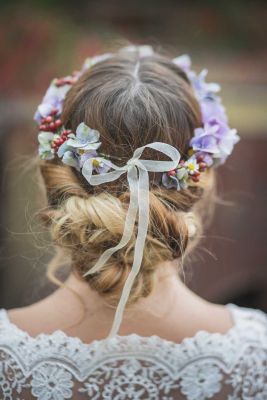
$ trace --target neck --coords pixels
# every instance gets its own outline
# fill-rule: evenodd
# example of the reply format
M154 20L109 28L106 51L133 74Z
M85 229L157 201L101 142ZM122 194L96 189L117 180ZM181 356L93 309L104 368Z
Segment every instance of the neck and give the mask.
M183 338L193 336L197 331L202 330L213 332L226 332L233 324L228 310L224 307L209 303L190 291L178 277L177 266L174 262L166 262L157 266L156 273L156 283L153 291L147 298L141 298L134 304L126 308L118 334L123 336L135 333L141 336L148 336L155 335L179 343ZM102 339L108 336L114 319L115 309L109 306L103 297L89 287L87 282L72 273L62 287L40 302L29 307L29 321L37 321L36 327L30 331L33 336L42 332L50 333L60 328L69 335L77 337L88 343L96 339ZM23 316L23 325L27 327L27 322ZM33 322L29 322L30 327Z
M141 298L135 303L125 310L120 332L122 334L127 334L136 328L136 324L142 328L141 334L145 334L146 326L150 329L155 325L158 325L159 321L166 318L170 321L177 318L181 311L185 316L187 309L191 310L207 303L188 289L178 276L177 266L177 262L164 262L157 266L155 287L151 294L145 298ZM102 329L108 333L114 317L115 309L108 304L103 297L99 295L96 291L91 289L88 283L84 280L72 273L66 281L64 287L55 292L55 296L59 296L62 305L68 301L68 315L72 310L75 317L71 320L76 320L79 314L79 320L76 325L87 319L92 321L92 317L104 324Z

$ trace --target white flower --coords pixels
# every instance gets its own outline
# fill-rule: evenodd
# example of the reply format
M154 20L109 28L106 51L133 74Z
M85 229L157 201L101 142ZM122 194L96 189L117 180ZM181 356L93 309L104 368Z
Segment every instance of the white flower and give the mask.
M191 365L187 368L181 379L181 392L186 396L188 400L205 400L210 398L221 390L221 381L223 377L218 367L213 365L210 365L206 363L200 363Z
M189 71L189 70L191 66L191 60L189 56L190 55L185 54L180 56L179 56L175 58L172 60L174 64L181 68L185 71Z
M192 175L194 175L195 172L199 170L199 164L197 162L196 158L192 157L188 159L184 164L184 165L187 169L189 174Z
M45 132L41 131L38 135L39 147L39 154L41 158L42 159L46 160L50 160L54 158L54 149L52 149L51 144L55 137L57 137L57 135L55 135L51 132Z
M96 151L102 143L98 141L100 136L99 132L90 128L84 123L80 123L76 130L76 136L72 133L68 135L68 140L65 141L58 149L57 155L62 159L63 163L75 167L79 172L80 168L80 164L81 156L86 153L89 158L92 158L92 156L96 156Z
M32 388L32 394L37 397L38 400L59 400L68 399L72 398L72 389L73 385L71 373L58 366L46 364L37 369L33 371L31 384Z

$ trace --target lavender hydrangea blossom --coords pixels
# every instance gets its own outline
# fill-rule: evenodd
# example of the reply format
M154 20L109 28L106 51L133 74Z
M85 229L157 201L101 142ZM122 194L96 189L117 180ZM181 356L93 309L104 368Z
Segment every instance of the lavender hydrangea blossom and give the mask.
M64 142L59 148L57 153L60 158L62 158L62 162L77 169L79 171L83 168L84 164L89 160L92 165L92 170L98 173L102 173L107 172L110 168L110 166L106 159L98 155L97 150L100 146L102 142L98 142L100 136L99 132L90 128L86 124L82 123L77 127L75 136L73 133L69 135L69 139Z
M174 188L177 190L179 190L187 188L188 185L187 182L188 175L185 168L184 167L182 172L181 170L179 175L178 172L179 171L178 169L175 175L168 175L168 173L163 173L162 178L162 184L168 189ZM184 174L182 178L181 174Z
M217 159L222 159L219 163L221 165L231 153L233 149L234 144L236 144L240 139L235 129L230 129L226 123L220 121L214 117L207 122L204 126L204 128L199 128L195 129L195 134L190 143L194 151L205 153Z
M59 115L62 111L63 104L66 94L70 88L70 86L69 85L65 85L58 87L55 84L55 80L53 80L46 93L43 99L41 104L38 107L36 112L34 116L34 120L40 123L42 119L50 115L53 110L56 110L57 114Z

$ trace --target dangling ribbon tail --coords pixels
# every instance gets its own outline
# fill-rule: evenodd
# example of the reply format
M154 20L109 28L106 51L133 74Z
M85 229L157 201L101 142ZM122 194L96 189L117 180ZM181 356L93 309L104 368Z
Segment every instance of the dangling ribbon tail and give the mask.
M95 185L116 180L124 173L127 172L127 177L130 193L130 200L125 222L123 234L119 243L115 246L105 251L100 257L94 267L87 272L83 277L100 271L110 257L118 250L126 246L134 233L134 229L137 213L138 211L138 229L134 252L134 258L132 267L123 288L121 297L118 304L109 337L114 337L118 332L122 321L123 313L136 277L140 270L149 223L149 178L148 171L153 172L165 172L177 167L180 159L180 155L177 149L167 143L155 142L136 149L132 157L125 166L119 167L113 164L108 159L107 161L114 171L109 172L97 175L92 175L92 160L87 160L84 165L82 171L84 176L91 185ZM172 161L143 160L139 158L146 147L152 148L165 154L170 157Z

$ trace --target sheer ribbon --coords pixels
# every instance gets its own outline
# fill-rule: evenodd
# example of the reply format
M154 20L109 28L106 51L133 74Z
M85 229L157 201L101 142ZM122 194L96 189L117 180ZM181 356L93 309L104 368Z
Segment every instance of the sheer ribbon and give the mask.
M94 186L104 183L113 181L119 178L122 174L127 173L130 195L130 200L125 222L123 235L119 243L115 246L106 250L100 257L94 267L87 272L83 277L100 271L112 254L118 250L126 246L133 234L137 214L138 212L138 231L135 245L133 265L125 283L119 303L116 310L115 316L109 337L113 337L118 333L123 316L123 312L130 294L130 292L136 276L140 269L142 261L145 242L148 229L149 219L149 177L148 172L166 172L176 168L180 159L180 154L177 149L168 144L160 142L154 142L141 147L135 150L132 158L127 162L125 166L119 167L108 160L103 159L104 162L114 169L112 171L96 175L92 175L93 169L92 159L88 159L84 164L82 170L83 175L89 183ZM141 160L140 158L145 148L151 148L167 155L172 161Z

